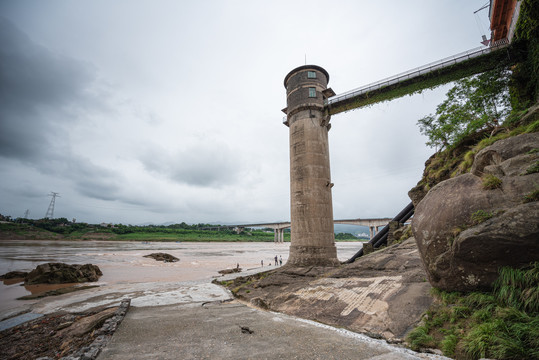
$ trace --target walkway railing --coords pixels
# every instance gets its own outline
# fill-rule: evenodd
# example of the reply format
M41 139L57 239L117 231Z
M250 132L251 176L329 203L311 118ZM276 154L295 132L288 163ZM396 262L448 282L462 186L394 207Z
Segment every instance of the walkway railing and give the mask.
M486 47L483 46L460 53L428 64L378 81L334 96L326 100L325 101L325 105L329 105L370 92L371 91L380 89L384 87L398 83L402 81L426 74L434 70L438 70L482 55L506 47L509 43L507 39L502 39Z

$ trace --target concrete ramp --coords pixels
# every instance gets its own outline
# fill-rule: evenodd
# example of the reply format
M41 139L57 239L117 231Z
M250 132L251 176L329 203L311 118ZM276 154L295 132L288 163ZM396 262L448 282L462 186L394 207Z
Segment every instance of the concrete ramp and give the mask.
M98 358L103 360L138 359L303 359L372 359L444 359L432 355L420 354L351 332L280 314L257 310L238 303L216 303L198 303L146 308L132 308L129 312L110 342Z

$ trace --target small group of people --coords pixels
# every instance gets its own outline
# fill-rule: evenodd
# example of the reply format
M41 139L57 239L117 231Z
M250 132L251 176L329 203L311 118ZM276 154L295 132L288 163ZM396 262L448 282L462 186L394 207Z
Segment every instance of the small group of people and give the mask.
M280 254L279 257L276 255L275 254L274 261L274 265L277 266L282 266L282 261L283 263L282 257ZM261 265L263 268L264 264L264 262L262 259L261 261ZM270 266L272 265L272 261L270 259L268 266Z

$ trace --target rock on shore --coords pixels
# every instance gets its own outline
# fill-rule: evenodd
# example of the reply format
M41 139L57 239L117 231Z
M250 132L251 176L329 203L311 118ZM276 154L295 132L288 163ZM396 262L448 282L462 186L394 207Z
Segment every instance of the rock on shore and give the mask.
M176 262L181 260L169 254L165 253L153 253L148 255L146 255L142 257L152 258L156 260L156 261L171 262Z
M61 358L74 360L79 359L92 360L96 359L102 349L108 342L125 316L129 308L130 300L125 298L118 307L104 308L99 308L82 313L73 314L62 312L50 314L3 331L0 334L0 348L2 352L1 358L10 360L29 359L38 359L49 360Z
M0 279L4 280L13 279L24 279L28 274L28 272L20 271L12 271L5 274L1 275L0 274Z
M36 266L37 267L25 276L25 284L29 285L36 284L52 284L71 283L94 282L98 280L102 273L98 266L90 264L81 265L77 264L72 265L63 263L47 263Z

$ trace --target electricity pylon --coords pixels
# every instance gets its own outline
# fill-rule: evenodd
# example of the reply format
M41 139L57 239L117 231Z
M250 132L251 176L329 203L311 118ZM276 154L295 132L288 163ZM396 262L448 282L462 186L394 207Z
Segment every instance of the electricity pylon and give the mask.
M59 194L60 193L52 192L48 195L51 196L52 196L52 198L46 213L45 217L46 219L53 218L55 204L55 200L57 196L60 197Z

